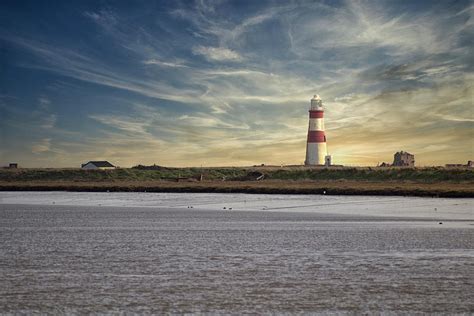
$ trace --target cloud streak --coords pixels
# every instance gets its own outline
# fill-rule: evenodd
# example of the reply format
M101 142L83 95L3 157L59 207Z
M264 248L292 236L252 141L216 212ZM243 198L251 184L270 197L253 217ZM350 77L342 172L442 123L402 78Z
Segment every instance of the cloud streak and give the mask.
M200 55L204 56L207 60L212 61L240 61L244 59L241 55L234 51L224 47L211 47L197 46L192 48L195 55Z

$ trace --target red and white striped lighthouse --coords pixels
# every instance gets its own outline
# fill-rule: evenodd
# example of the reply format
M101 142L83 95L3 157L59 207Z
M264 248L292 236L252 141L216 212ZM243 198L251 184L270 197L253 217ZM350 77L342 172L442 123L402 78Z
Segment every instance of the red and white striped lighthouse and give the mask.
M315 95L311 100L311 106L309 112L309 124L307 142L306 156L305 165L324 165L327 154L326 139L324 125L324 110L322 105L322 101L319 95Z

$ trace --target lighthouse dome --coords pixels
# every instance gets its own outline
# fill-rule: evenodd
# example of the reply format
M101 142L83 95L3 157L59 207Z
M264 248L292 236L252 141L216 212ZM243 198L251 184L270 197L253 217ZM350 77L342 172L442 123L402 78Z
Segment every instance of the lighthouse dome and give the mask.
M322 111L323 109L322 101L319 95L315 94L311 100L311 106L310 110L315 110Z

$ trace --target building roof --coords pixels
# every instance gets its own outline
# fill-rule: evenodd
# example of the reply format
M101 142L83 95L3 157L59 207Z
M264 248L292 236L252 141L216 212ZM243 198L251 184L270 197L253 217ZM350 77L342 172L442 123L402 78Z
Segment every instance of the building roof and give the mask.
M83 165L85 165L90 164L88 163L93 164L98 167L116 167L109 162L107 161L90 161L87 163Z
M395 156L396 154L403 155L409 155L414 156L414 155L409 153L402 150L403 151L397 152L396 151Z

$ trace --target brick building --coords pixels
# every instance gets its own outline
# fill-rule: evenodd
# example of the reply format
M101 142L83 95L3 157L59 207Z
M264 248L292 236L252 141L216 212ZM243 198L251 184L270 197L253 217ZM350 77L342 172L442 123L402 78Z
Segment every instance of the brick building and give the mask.
M392 166L407 167L414 167L415 165L415 160L414 155L407 152L401 151L400 152L396 152L394 155L394 160Z

